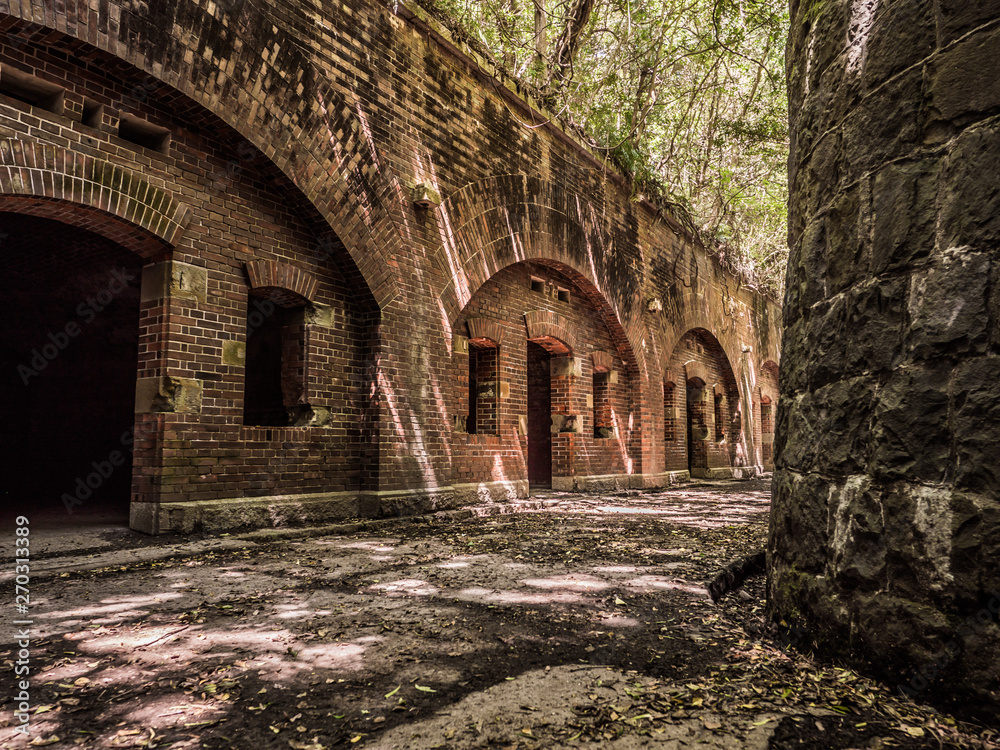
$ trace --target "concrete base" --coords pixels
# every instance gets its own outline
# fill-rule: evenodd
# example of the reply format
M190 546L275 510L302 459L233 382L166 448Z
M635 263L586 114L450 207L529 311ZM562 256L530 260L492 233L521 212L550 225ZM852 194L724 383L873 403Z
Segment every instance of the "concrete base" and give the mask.
M552 489L560 491L595 492L609 492L628 488L631 477L626 474L615 474L609 475L562 477L552 477Z
M272 528L323 524L350 518L416 515L455 508L462 504L456 500L453 487L429 490L376 492L324 493L254 498L237 498L162 504L132 503L130 515L130 528L150 534L187 533L198 531L217 532L241 528Z
M708 479L712 480L731 479L748 479L760 475L762 471L760 466L743 466L741 467L724 467L707 469L703 468L695 468L691 469L690 474L692 478Z
M130 511L130 528L149 534L178 533L190 533L196 531L221 531L239 528L263 528L320 524L335 520L360 517L366 509L359 494L346 492L249 498L238 498L158 504L148 503L132 503Z
M453 486L455 500L457 504L463 506L496 503L508 503L529 496L528 480L518 480L516 481L504 481L458 484Z
M324 524L350 518L378 518L417 515L465 507L513 502L530 496L527 480L459 484L432 489L280 495L255 498L237 498L157 504L151 503L132 503L130 510L130 528L147 534L190 533L197 531L218 532L242 528L269 528ZM552 477L552 490L596 493L667 487L693 478L712 479L750 478L761 473L761 466L664 472L657 474L622 474L564 477Z
M627 489L652 489L669 486L682 481L687 481L690 477L688 471L675 471L657 474L621 474L563 477L552 477L552 489L560 491L592 492L596 493L620 491Z
M216 532L241 528L269 528L324 524L349 518L378 518L417 515L473 505L510 502L528 496L528 481L508 481L457 485L430 489L374 492L352 492L270 496L257 498L238 498L157 504L149 503L132 503L130 510L130 528L149 534L184 533L199 531Z
M690 472L686 470L682 471L673 471L656 474L637 474L631 476L630 488L638 489L653 489L666 487L690 480Z

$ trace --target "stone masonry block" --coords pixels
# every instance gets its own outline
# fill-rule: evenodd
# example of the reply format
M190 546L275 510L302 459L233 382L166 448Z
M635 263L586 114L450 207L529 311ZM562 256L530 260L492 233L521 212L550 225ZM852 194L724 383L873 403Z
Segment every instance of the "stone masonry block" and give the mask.
M230 340L223 342L222 356L222 360L224 364L236 366L244 366L246 359L246 342Z
M137 378L136 387L135 414L156 413L175 413L196 414L201 413L203 388L202 382L196 379L178 378L172 376Z
M582 377L582 359L575 357L555 357L551 359L551 373L552 377Z
M143 271L140 295L141 301L145 302L169 298L187 299L193 302L205 302L207 298L207 269L178 261L167 261L145 267Z

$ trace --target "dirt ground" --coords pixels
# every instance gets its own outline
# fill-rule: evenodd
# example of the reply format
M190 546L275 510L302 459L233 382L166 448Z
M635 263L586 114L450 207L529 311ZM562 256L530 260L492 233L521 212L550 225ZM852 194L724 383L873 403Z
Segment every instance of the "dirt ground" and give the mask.
M317 750L334 747L399 748L554 748L588 746L615 748L886 748L997 747L998 733L905 700L892 687L794 650L794 640L765 625L763 578L713 606L703 585L729 562L764 547L770 487L761 481L686 485L669 491L598 496L552 493L544 510L447 522L402 520L350 534L242 544L226 552L62 574L32 587L32 638L31 737L18 736L12 712L16 634L8 627L2 648L4 713L0 719L1 747L176 748Z

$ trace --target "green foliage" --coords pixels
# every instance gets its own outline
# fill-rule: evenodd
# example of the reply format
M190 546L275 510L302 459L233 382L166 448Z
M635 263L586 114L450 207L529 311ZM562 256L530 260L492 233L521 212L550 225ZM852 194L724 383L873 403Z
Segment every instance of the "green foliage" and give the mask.
M788 23L787 3L770 0L418 0L453 30L515 79L593 147L605 151L613 162L634 180L636 193L664 206L687 223L726 266L762 291L780 295L787 255L786 229L788 133L783 59Z

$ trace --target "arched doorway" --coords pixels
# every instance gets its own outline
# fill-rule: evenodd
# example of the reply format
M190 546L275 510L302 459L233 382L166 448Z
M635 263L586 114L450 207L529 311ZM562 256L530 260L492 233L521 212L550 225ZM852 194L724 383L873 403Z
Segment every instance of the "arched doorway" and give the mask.
M132 478L132 437L139 338L140 281L143 259L103 236L50 219L0 211L0 254L6 271L0 278L0 292L8 306L0 320L3 366L3 406L5 426L0 450L8 466L2 500L5 516L31 510L33 518L99 515L127 524Z
M541 489L565 490L585 486L590 477L625 477L641 470L641 424L635 361L625 336L594 284L573 269L545 261L522 261L501 269L475 291L453 321L453 373L448 422L452 427L451 456L455 490L481 498L516 491L520 496Z
M675 345L666 369L667 373L676 373L678 384L684 383L684 396L678 395L677 406L685 412L677 415L676 423L683 426L686 434L676 439L687 451L677 450L664 452L667 471L689 471L691 476L714 477L732 476L734 467L742 465L745 460L739 448L742 426L739 391L730 362L720 342L711 332L703 328L693 328L685 333Z
M553 445L563 445L570 435L579 432L581 415L571 414L569 394L575 374L573 369L572 350L565 342L550 335L538 335L527 340L527 367L528 442L527 451L528 476L530 490L552 488L553 466Z

